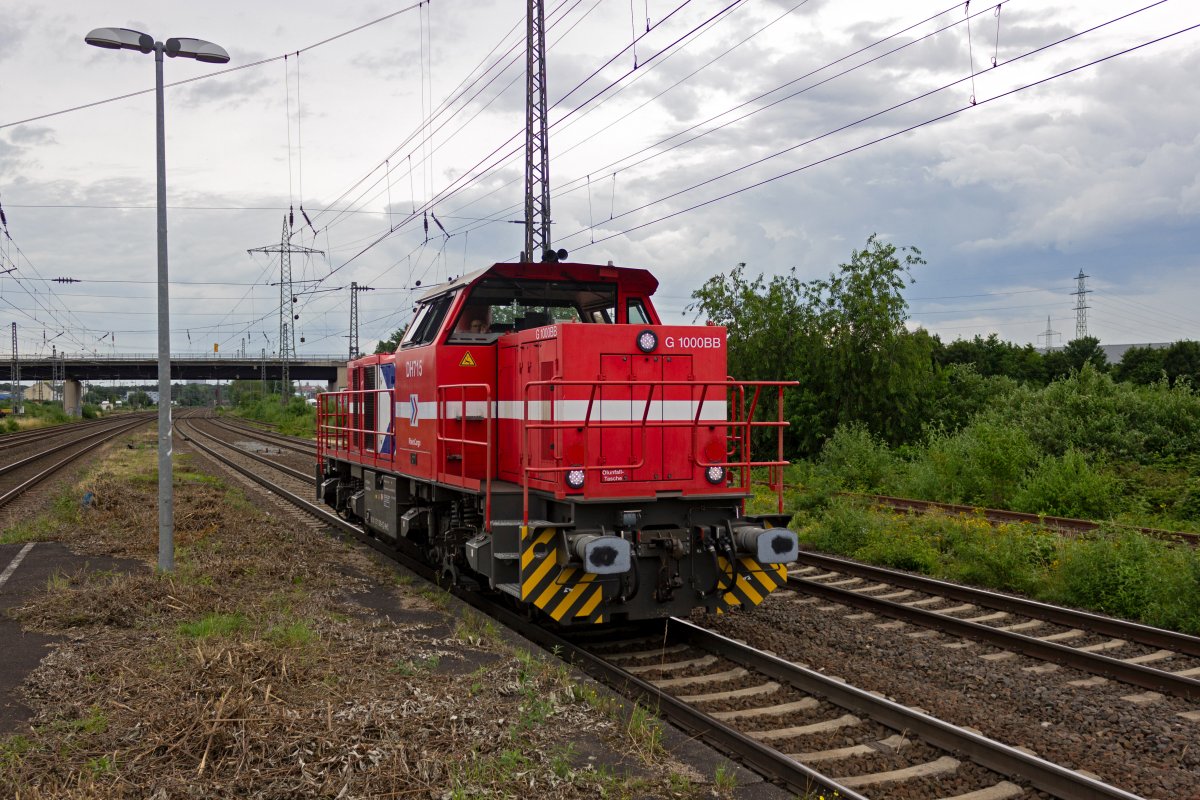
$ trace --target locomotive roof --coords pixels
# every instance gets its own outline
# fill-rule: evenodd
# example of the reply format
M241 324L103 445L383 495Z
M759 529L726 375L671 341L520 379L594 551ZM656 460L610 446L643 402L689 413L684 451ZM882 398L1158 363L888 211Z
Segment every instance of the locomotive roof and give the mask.
M653 294L658 287L658 282L649 271L642 269L567 262L540 263L498 263L488 268L468 273L449 283L431 288L418 298L418 302L423 302L448 292L473 284L486 277L494 276L517 279L579 281L583 282L602 281L612 281L621 284L627 291L648 296Z

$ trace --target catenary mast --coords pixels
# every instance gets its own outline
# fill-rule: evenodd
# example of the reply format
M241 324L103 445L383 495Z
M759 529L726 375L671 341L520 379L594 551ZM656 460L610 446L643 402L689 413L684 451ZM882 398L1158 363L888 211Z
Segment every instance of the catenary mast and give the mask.
M527 73L525 199L525 247L522 258L526 263L543 259L553 260L550 231L549 171L544 13L542 0L528 0L527 13Z

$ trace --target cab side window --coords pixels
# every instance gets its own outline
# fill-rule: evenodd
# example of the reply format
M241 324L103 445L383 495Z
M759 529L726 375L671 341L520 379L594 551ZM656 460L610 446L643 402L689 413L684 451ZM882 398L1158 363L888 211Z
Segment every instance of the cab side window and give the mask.
M642 299L638 298L632 298L627 300L627 324L650 324L651 322L649 315L646 310Z
M402 343L401 348L409 348L428 344L434 340L448 313L454 299L455 294L448 294L436 298L420 310L410 332Z

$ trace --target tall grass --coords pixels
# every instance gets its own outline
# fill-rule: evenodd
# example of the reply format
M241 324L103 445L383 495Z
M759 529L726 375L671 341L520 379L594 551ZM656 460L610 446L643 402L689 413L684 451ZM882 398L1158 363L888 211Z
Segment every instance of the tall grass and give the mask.
M1200 634L1200 551L1134 533L1106 530L1081 538L1067 538L1037 526L1022 524L993 526L979 516L916 515L875 511L859 500L835 497L823 510L799 515L801 541L818 549L874 563L921 572L939 578L1025 594L1045 601L1075 606L1193 634Z

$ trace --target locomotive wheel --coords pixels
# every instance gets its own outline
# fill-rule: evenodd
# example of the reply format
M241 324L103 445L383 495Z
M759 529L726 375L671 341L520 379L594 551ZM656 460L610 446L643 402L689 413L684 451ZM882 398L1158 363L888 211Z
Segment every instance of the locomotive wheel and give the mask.
M456 565L448 561L441 565L439 576L439 585L448 587L459 586L461 582L459 571Z

